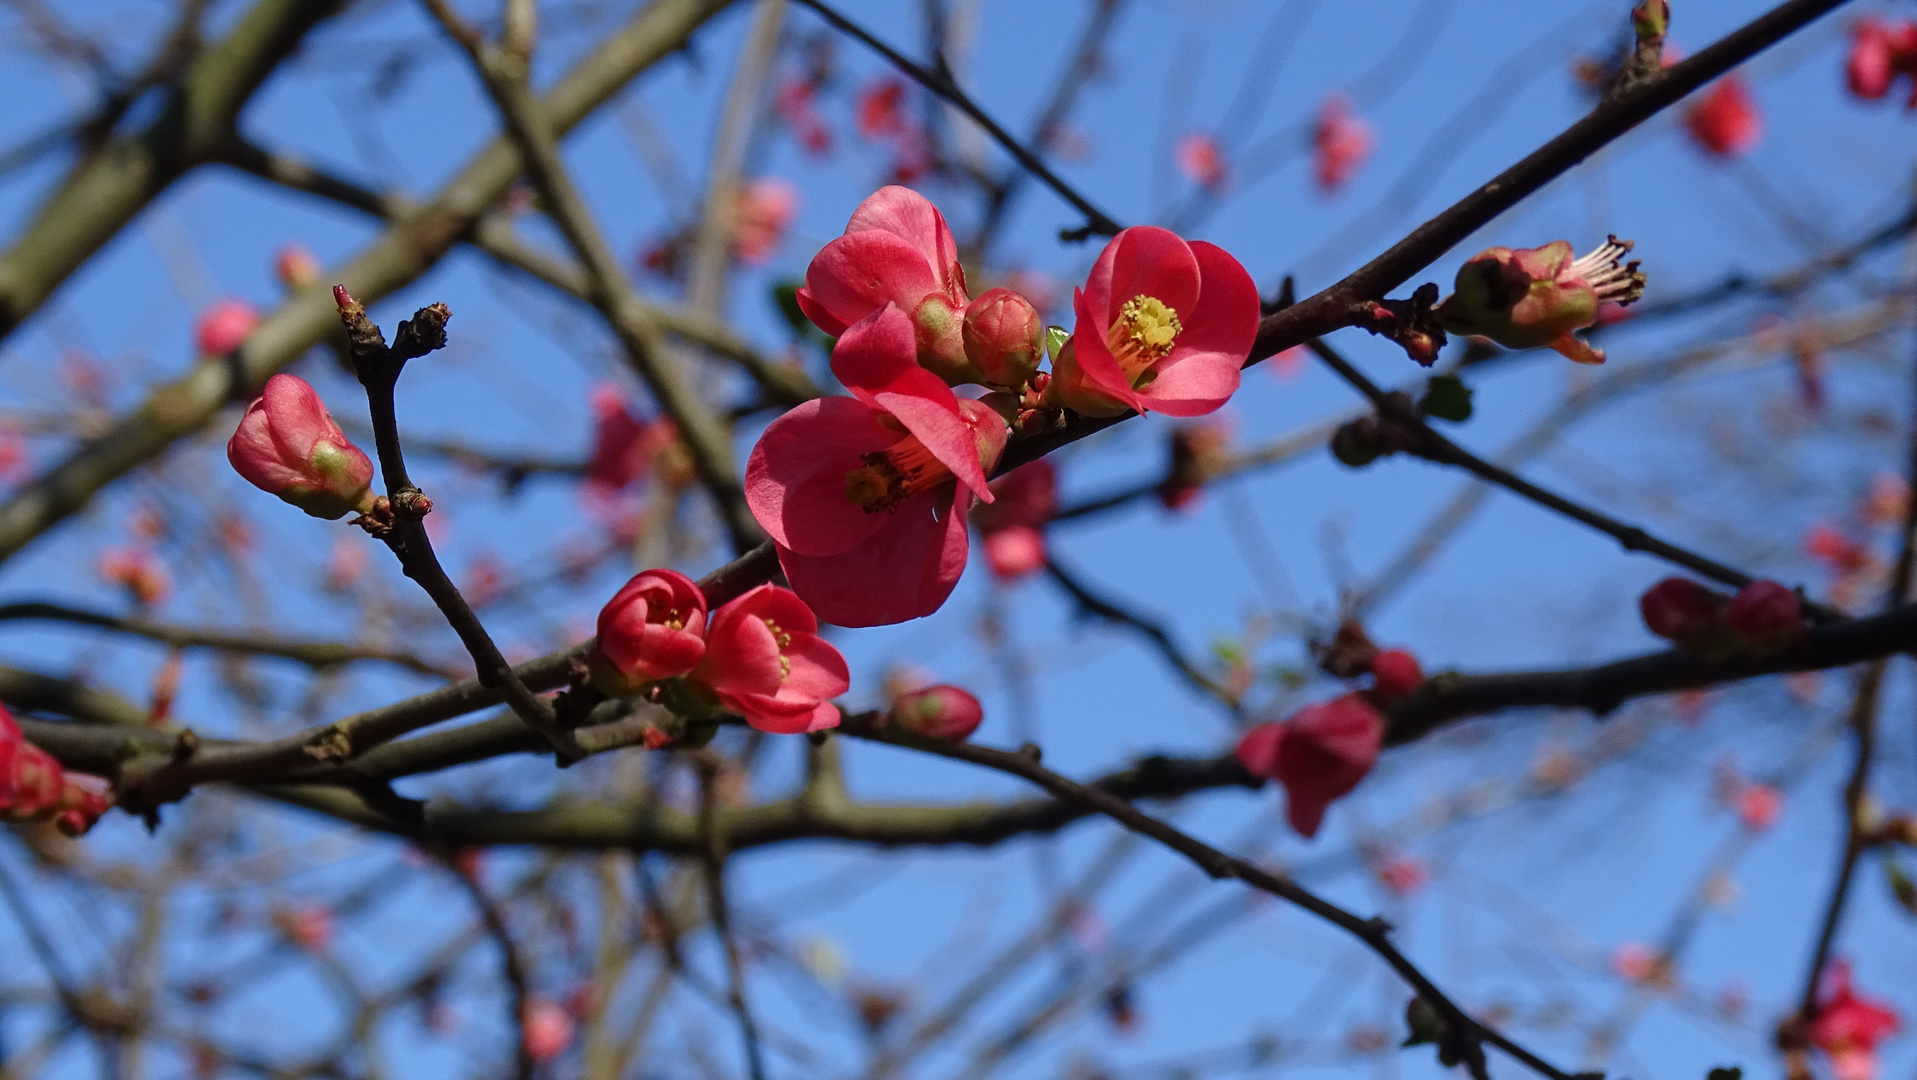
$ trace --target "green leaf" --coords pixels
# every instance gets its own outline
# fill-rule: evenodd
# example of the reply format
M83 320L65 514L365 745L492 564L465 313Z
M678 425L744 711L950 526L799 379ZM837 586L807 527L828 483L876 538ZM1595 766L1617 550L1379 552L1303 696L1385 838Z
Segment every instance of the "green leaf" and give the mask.
M1427 416L1454 422L1462 422L1468 419L1473 413L1472 399L1473 391L1455 374L1435 375L1429 380L1423 397L1420 403L1420 410Z
M1048 326L1045 331L1045 347L1048 358L1052 363L1056 364L1059 351L1071 337L1071 332L1060 326Z

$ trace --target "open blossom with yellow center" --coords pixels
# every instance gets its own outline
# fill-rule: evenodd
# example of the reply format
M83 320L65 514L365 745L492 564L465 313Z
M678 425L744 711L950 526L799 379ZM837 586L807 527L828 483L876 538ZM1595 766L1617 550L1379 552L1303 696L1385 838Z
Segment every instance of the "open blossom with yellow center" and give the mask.
M1132 411L1194 417L1217 410L1235 391L1256 334L1259 311L1256 287L1240 264L1221 249L1203 242L1187 242L1165 229L1145 226L1124 230L1105 247L1086 283L1073 297L1077 324L1070 341L1059 350L1046 392L1048 402L1088 416L1113 416Z

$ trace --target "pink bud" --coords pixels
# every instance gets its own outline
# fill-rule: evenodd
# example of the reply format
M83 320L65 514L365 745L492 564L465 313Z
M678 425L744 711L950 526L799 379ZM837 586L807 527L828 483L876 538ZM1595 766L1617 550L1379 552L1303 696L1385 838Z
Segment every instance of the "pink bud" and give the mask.
M1755 148L1763 133L1762 117L1754 100L1740 75L1734 72L1716 82L1685 115L1685 124L1700 146L1713 156L1723 158L1742 156Z
M1776 788L1762 784L1752 784L1743 788L1736 800L1737 814L1744 825L1754 831L1767 830L1775 824L1782 811L1783 795Z
M1370 666L1374 679L1374 689L1381 697L1389 699L1405 696L1417 690L1425 680L1417 658L1407 651L1398 649L1384 649L1374 654Z
M323 268L317 256L305 246L295 242L289 242L281 246L276 255L274 265L276 275L284 286L291 290L303 289L318 281Z
M1646 626L1653 633L1687 648L1701 648L1710 645L1720 629L1720 617L1725 603L1724 598L1693 581L1671 576L1655 584L1640 597L1639 608Z
M1775 581L1759 580L1743 588L1724 609L1724 623L1743 645L1755 652L1768 652L1789 646L1802 638L1807 629L1799 599L1793 591Z
M1621 977L1634 982L1646 981L1657 975L1664 962L1659 953L1649 946L1639 942L1627 942L1617 947L1612 956L1612 969Z
M900 695L894 702L890 714L891 720L903 729L928 738L955 741L965 740L982 723L982 708L976 697L966 690L955 686L940 684Z
M562 1055L573 1041L575 1025L571 1016L561 1005L542 999L534 999L527 1002L522 1020L521 1036L527 1055L536 1062L550 1061Z
M965 355L986 384L1011 389L1023 388L1037 371L1043 352L1043 320L1034 305L1023 296L1009 289L995 288L974 299L963 313L962 338Z
M983 541L987 563L995 579L1004 582L1016 581L1044 568L1047 558L1047 548L1044 532L1029 526L1018 525L997 529L983 534Z
M1315 175L1320 188L1326 192L1334 192L1346 184L1372 153L1375 139L1371 125L1351 113L1349 100L1342 94L1334 92L1322 103L1313 136Z
M1360 694L1351 694L1303 709L1282 723L1260 725L1242 737L1235 754L1251 774L1283 783L1287 790L1287 817L1295 829L1307 839L1316 835L1329 804L1352 791L1372 767L1382 746L1385 718Z
M697 666L706 652L706 604L703 593L689 577L669 569L654 569L635 575L603 608L598 618L598 637L590 662L594 683L610 696L631 696L648 683L685 674Z
M1879 100L1887 94L1894 76L1893 64L1894 59L1890 38L1882 22L1874 17L1866 17L1858 22L1853 29L1851 50L1846 62L1846 80L1851 93L1866 100Z
M260 319L252 306L243 300L228 298L215 302L201 313L195 327L196 347L202 357L222 356L240 347L252 332Z
M374 502L370 489L373 471L369 458L346 438L310 385L294 375L276 374L267 382L262 397L250 405L228 445L228 457L235 470L253 484L316 517L337 518L356 511L365 512Z

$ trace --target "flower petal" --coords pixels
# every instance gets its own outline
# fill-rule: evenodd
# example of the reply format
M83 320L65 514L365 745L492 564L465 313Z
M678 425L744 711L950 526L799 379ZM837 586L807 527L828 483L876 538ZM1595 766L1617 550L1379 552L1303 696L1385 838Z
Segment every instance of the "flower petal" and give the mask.
M1074 290L1074 309L1077 319L1072 342L1072 357L1083 383L1091 389L1108 396L1130 408L1136 408L1137 397L1118 362L1109 349L1106 339L1108 327L1096 310L1094 297L1088 290Z
M1137 226L1123 231L1111 242L1115 250L1112 264L1106 325L1099 328L1106 329L1110 319L1125 302L1138 295L1152 296L1177 311L1181 320L1186 319L1199 302L1201 290L1200 266L1190 247L1172 231L1153 226Z
M867 231L884 232L904 240L918 250L939 282L939 287L958 303L965 303L963 276L953 235L939 210L931 202L915 191L898 185L887 185L864 200L851 216L846 229L846 235Z
M808 267L806 279L807 301L848 327L893 301L908 311L915 310L927 294L940 291L940 282L918 249L903 239L882 231L864 231L844 235L823 247Z
M1201 273L1201 293L1190 311L1179 309L1184 329L1177 342L1178 346L1200 352L1215 352L1238 356L1241 367L1256 337L1260 315L1260 304L1256 286L1250 275L1234 257L1209 242L1195 241L1188 244Z
M1136 401L1142 410L1180 417L1205 415L1219 409L1235 392L1240 384L1242 357L1234 359L1227 353L1194 353L1179 359L1177 363L1161 366L1160 374L1148 387L1136 393Z
M889 526L846 552L824 557L804 555L782 546L778 550L780 562L795 592L825 621L848 627L889 625L930 614L941 606L963 572L968 545L964 511L970 500L969 494L955 498L954 489L942 487L905 500L889 518Z
M845 474L862 466L863 454L884 449L898 440L898 433L879 422L884 413L850 398L830 397L804 402L771 423L749 456L745 482L745 495L756 520L779 545L816 556L844 552L884 526L886 514L871 514L845 497Z

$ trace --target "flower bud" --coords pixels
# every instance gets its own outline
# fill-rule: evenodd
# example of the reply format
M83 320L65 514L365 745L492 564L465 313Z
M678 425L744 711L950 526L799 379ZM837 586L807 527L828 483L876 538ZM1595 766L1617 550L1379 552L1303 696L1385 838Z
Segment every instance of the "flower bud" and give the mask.
M1655 634L1692 650L1709 647L1720 636L1722 615L1725 598L1695 582L1684 578L1671 577L1662 580L1642 594L1639 601L1640 612L1647 628Z
M1685 115L1684 121L1688 130L1700 146L1715 158L1732 158L1742 156L1755 148L1763 135L1763 120L1755 100L1739 73L1733 71L1703 92L1698 101Z
M915 334L919 364L953 386L984 381L981 374L968 360L963 327L966 308L952 303L944 294L934 293L926 296L911 313Z
M330 416L313 387L296 376L276 374L267 382L262 396L250 405L228 445L229 462L247 481L317 517L335 519L356 511L363 513L372 506L372 464L365 454L351 443Z
M1372 658L1370 668L1374 678L1374 689L1380 696L1388 699L1402 697L1416 691L1425 680L1417 658L1407 651L1398 649L1379 650Z
M1603 363L1603 354L1574 336L1573 331L1595 324L1601 304L1626 305L1641 297L1645 281L1636 261L1620 265L1620 258L1631 250L1632 243L1614 238L1584 257L1574 258L1570 243L1560 240L1535 249L1489 248L1468 260L1457 273L1454 293L1439 304L1437 310L1446 330L1457 334L1480 335L1511 349L1550 347L1576 362L1591 364Z
M259 318L254 308L243 300L229 298L217 301L202 312L195 324L195 341L199 354L204 357L222 356L240 347L258 324Z
M309 248L295 242L288 242L281 247L276 254L274 265L276 275L287 290L298 290L311 286L319 280L322 269L319 259Z
M1744 587L1723 610L1723 622L1740 643L1754 652L1770 652L1790 646L1802 638L1807 630L1799 599L1793 591L1774 581L1761 580Z
M1021 525L1016 525L985 532L982 537L987 564L995 579L1002 582L1016 581L1042 569L1047 561L1047 547L1045 535L1040 529Z
M1859 21L1853 29L1852 43L1846 66L1846 80L1851 94L1867 100L1882 99L1888 92L1894 77L1894 59L1890 36L1880 19L1866 17Z
M645 684L691 672L705 655L706 603L702 592L690 578L673 570L655 569L636 574L602 609L598 618L598 638L589 662L594 685L613 697L631 697Z
M564 1007L543 999L533 999L527 1002L521 1021L521 1039L527 1056L536 1062L550 1061L562 1055L573 1042L575 1031L575 1022Z
M955 686L940 684L903 694L895 699L889 715L892 722L902 729L927 738L955 741L964 740L973 733L982 721L982 708L976 697L966 690Z
M1044 347L1042 318L1032 302L1010 289L995 288L973 300L965 311L962 324L962 338L965 356L987 385L1014 388L1023 387L1037 371Z

